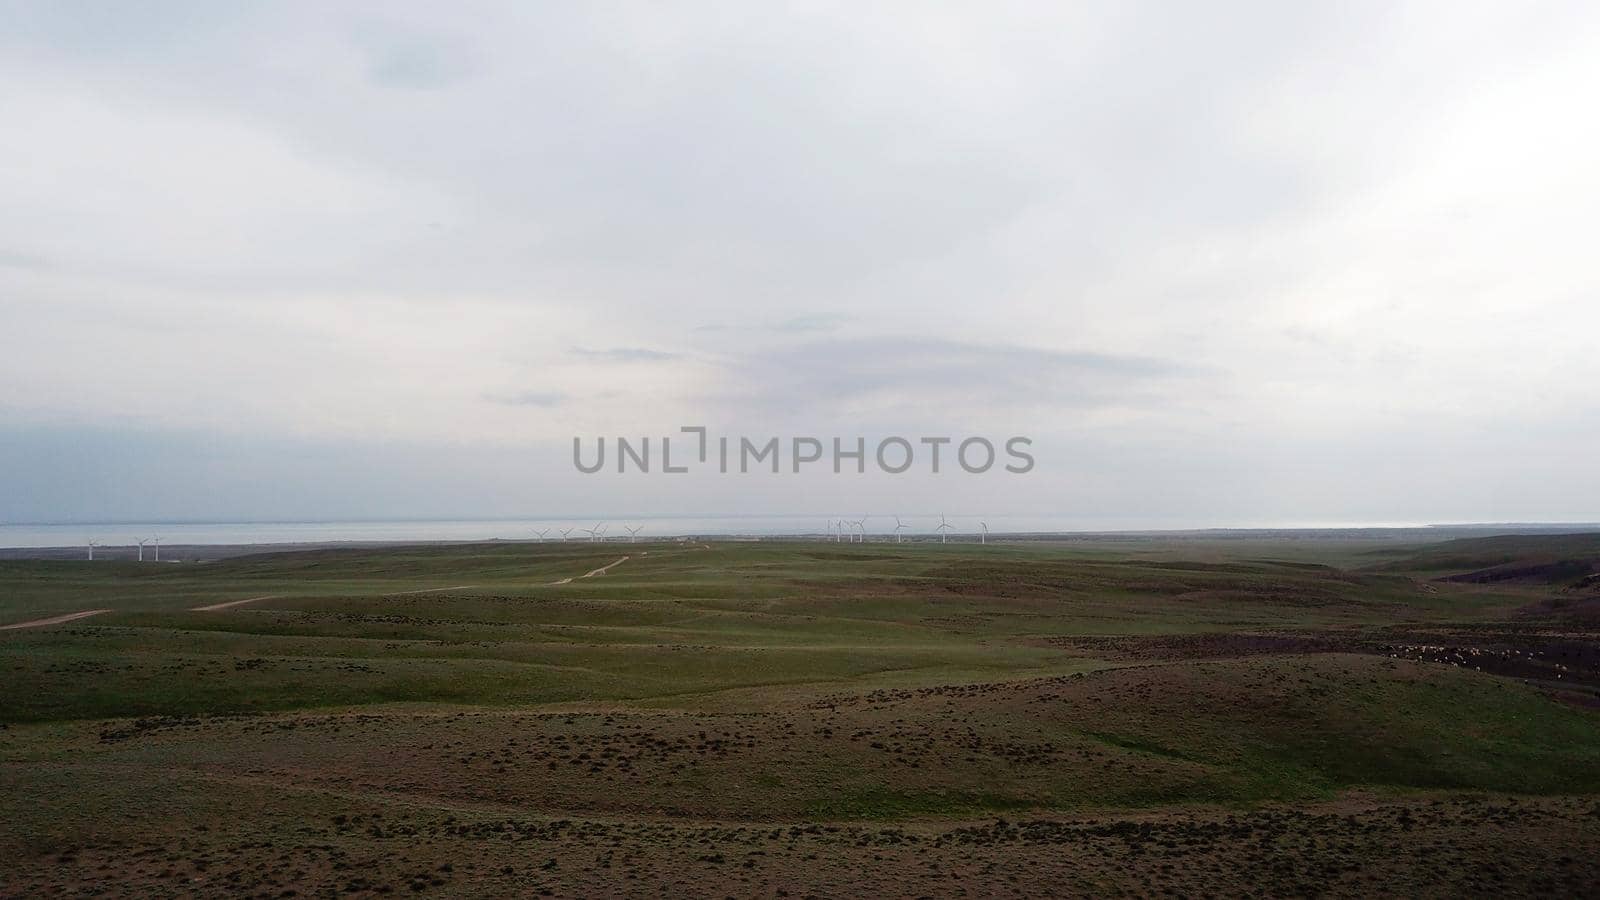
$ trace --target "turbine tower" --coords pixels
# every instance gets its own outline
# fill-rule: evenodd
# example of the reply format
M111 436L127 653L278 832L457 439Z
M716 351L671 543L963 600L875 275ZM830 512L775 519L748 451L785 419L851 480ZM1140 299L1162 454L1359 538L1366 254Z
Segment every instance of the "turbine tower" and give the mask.
M139 539L135 541L138 546L138 561L142 562L143 560L145 546L149 540L147 537L146 539Z
M550 529L546 528L547 529L539 529L535 531L539 538L541 542L545 541Z
M989 528L985 522L980 521L981 530L980 541L981 544L986 544L986 539L989 532Z
M570 527L560 530L562 542L566 542L568 539L572 531L576 530L576 527Z
M940 517L940 523L935 529L940 535L940 544L947 543L947 532L953 527L946 521L945 517L941 512Z
M94 551L97 546L100 546L100 543L91 539L86 541L89 562L94 560Z
M158 536L150 539L153 543L153 561L159 562L159 556L161 537Z
M583 528L582 530L590 535L589 540L591 542L595 542L600 534L598 528Z
M895 542L898 544L902 542L902 530L906 528L907 526L903 524L896 514L895 519L896 524L894 528Z
M637 535L641 530L642 532L643 524L635 527L624 526L625 530L627 530L629 534L629 543L635 543Z

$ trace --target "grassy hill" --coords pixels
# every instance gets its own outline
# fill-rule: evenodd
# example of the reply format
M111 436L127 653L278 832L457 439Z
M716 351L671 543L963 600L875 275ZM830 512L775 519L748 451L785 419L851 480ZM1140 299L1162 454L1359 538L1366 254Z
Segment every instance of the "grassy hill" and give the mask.
M1600 659L1593 633L1539 610L1568 585L1524 580L1464 582L1451 576L1540 559L1581 559L1595 535L1449 541L1365 569L1347 568L1348 549L1241 547L1236 557L1054 545L622 544L505 544L278 553L187 565L0 561L0 626L77 611L107 610L66 624L0 631L1 895L126 883L160 894L215 877L247 894L303 883L359 892L462 889L461 864L506 892L602 893L624 881L646 894L681 880L752 894L801 883L818 892L853 893L864 884L829 883L806 856L872 854L887 893L1000 883L1039 890L1079 877L1084 890L1219 892L1257 885L1363 893L1370 874L1433 890L1441 877L1406 853L1431 847L1452 885L1560 890L1596 876L1600 805ZM1280 863L1248 848L1270 838Z

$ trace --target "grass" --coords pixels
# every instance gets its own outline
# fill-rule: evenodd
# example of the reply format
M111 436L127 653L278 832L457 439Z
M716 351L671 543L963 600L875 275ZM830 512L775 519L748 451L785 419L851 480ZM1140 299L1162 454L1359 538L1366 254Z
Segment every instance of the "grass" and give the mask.
M639 841L640 858L673 860L674 873L768 865L722 827L794 829L820 853L846 823L954 829L939 841L966 841L960 820L1006 816L1202 816L1201 809L1313 808L1378 795L1406 810L1429 809L1462 792L1576 803L1548 814L1563 846L1589 841L1581 800L1600 793L1600 715L1590 704L1600 673L1547 660L1498 674L1385 652L1399 640L1529 651L1590 640L1586 633L1526 611L1559 587L1466 585L1434 580L1506 555L1502 545L1366 551L1253 541L1229 554L1219 545L835 545L772 543L699 546L508 544L273 554L198 564L0 562L0 624L99 607L112 612L64 625L0 632L0 855L0 883L66 848L162 841L190 861L204 847L261 845L261 859L297 859L302 881L348 889L330 847L354 854L390 830L465 841L458 828L545 829L550 821L608 822ZM606 861L577 831L539 839L600 882L564 874L566 890L606 891ZM160 878L120 851L94 864ZM683 859L663 849L694 828L706 830ZM122 818L146 796L162 819ZM264 595L250 604L206 613L192 607ZM1572 553L1569 538L1553 548L1513 547L1515 553ZM1112 873L1089 887L1140 888ZM876 830L857 837L890 844L911 839ZM578 577L625 555L630 559L595 578ZM516 884L557 884L544 868ZM1365 852L1369 866L1388 858L1381 841ZM1295 858L1320 860L1326 849L1304 846ZM253 812L233 815L235 795ZM391 888L413 877L393 870Z

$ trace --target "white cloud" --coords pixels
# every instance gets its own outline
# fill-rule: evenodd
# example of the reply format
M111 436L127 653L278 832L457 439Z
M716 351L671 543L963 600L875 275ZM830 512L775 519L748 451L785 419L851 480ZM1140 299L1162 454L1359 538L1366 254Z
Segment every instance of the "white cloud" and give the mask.
M20 3L0 25L0 381L0 412L10 427L82 427L447 447L540 445L577 433L655 433L697 420L737 427L993 427L1050 436L1039 484L993 503L1081 502L1158 517L1230 521L1295 500L1393 520L1404 470L1372 463L1387 452L1437 473L1414 508L1469 515L1450 483L1488 485L1524 518L1600 509L1596 484L1562 448L1600 422L1597 290L1589 237L1600 208L1600 127L1587 109L1600 86L1600 14L1589 4L1121 5L1091 9L1019 2L982 11L820 3L782 14L732 4L557 8L481 3L462 16L427 4L156 5L133 16L108 5ZM1179 441L1209 483L1185 488L1167 448ZM419 483L455 477L419 450ZM1502 456L1440 453L1441 442L1497 447ZM1548 471L1531 474L1519 460L1543 447ZM1569 485L1569 498L1553 498L1543 477Z

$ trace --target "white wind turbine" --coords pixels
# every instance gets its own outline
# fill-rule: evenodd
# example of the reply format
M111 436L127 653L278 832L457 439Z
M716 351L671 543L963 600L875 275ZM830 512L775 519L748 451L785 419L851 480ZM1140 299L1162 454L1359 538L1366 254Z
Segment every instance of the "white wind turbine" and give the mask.
M547 529L540 529L534 531L538 536L541 542L545 541L550 529L546 528Z
M865 522L871 517L868 515L864 515L854 523L859 530L861 537L861 541L864 543L866 539Z
M981 544L986 544L986 539L989 532L989 528L986 523L980 521L981 530L980 541Z
M598 527L594 528L584 528L580 530L590 534L589 541L593 542L597 540L600 534Z
M830 521L830 530L835 532L835 542L842 542L843 538L845 523L842 518L834 522Z
M159 562L159 556L161 537L157 536L150 539L153 543L153 561Z
M635 543L637 535L641 530L642 532L643 524L635 527L624 526L625 530L627 530L629 534L629 543Z
M94 559L94 551L97 546L100 546L100 542L90 539L86 541L88 556L88 560L91 561Z
M940 519L940 523L935 529L940 535L940 540L941 544L946 543L948 529L949 530L953 528L946 520L944 515L941 512Z
M895 541L897 544L902 542L902 530L907 527L896 514L895 519L896 524L893 530L895 535Z
M571 527L560 530L562 542L566 542L573 530L576 530L576 527Z
M150 539L146 538L144 539L137 539L136 543L138 547L138 561L142 562L143 560L145 546Z

